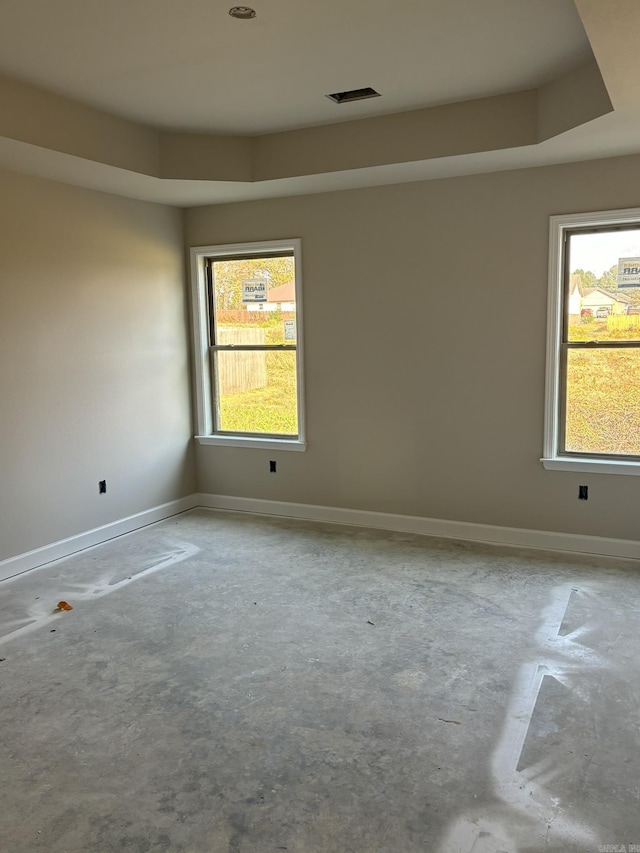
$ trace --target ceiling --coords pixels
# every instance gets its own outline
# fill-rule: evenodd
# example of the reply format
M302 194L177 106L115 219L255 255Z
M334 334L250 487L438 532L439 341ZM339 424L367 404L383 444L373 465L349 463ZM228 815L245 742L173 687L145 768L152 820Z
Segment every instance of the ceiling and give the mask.
M0 9L0 166L130 196L179 205L202 204L387 183L640 152L640 102L636 92L635 43L640 35L638 0L427 0L323 0L254 0L257 18L243 22L229 17L230 0L3 0ZM372 86L382 97L339 106L324 97L328 92Z
M322 0L253 0L257 18L243 22L228 15L231 0L2 0L0 36L0 72L125 118L166 129L252 135L389 113L531 88L587 60L592 54L573 0L402 0ZM324 98L326 94L372 85L382 98L340 106Z

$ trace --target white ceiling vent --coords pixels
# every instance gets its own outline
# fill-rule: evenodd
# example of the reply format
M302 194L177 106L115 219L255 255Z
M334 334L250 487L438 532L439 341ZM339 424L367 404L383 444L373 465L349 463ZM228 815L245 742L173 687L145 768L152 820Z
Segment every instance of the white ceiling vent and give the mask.
M358 100L366 99L380 96L380 93L370 87L367 87L348 91L329 94L326 97L338 104L347 103Z

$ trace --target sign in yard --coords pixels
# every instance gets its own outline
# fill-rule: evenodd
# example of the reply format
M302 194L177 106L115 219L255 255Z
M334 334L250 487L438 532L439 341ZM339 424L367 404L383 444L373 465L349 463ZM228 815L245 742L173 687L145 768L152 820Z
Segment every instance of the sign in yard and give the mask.
M296 340L296 320L284 320L284 340Z
M242 285L242 303L259 302L267 302L267 281L260 279L254 279L252 280L243 280Z
M640 287L640 257L634 257L630 258L620 258L618 266L617 285L619 288L634 287Z

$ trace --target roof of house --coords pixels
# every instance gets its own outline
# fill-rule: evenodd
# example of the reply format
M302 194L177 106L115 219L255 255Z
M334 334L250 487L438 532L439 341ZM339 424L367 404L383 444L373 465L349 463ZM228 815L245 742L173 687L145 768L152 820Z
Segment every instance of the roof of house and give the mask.
M268 290L267 297L267 301L272 303L293 302L295 301L295 287L294 280Z
M586 288L582 289L581 296L586 296L592 293L596 292L609 297L615 301L626 303L630 303L631 299L628 295L614 291L599 287L594 287L592 288Z
M575 273L570 275L570 282L569 291L571 295L577 290L581 297L584 295L584 288L582 284L582 280L579 273Z

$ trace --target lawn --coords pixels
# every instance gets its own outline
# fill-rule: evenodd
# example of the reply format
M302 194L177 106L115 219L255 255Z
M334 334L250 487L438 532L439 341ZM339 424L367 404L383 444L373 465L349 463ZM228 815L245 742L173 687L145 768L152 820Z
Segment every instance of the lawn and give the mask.
M267 369L267 386L251 390L223 396L220 405L220 425L223 430L232 431L296 435L298 431L297 420L295 352L267 352L265 356Z
M246 391L241 391L222 395L219 412L220 428L226 431L294 435L298 434L297 406L296 355L294 351L270 351L261 356L266 360L266 384ZM258 326L265 329L265 344L284 344L283 319L294 316L277 314ZM259 325L251 318L253 328Z
M573 452L618 453L640 455L640 350L570 350L568 359L567 380L566 449ZM571 325L569 331L569 341L626 341L640 339L640 315L622 315L599 319L586 318Z

